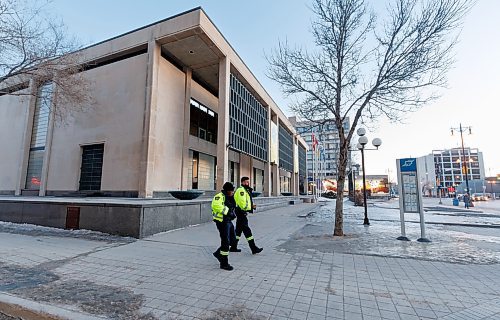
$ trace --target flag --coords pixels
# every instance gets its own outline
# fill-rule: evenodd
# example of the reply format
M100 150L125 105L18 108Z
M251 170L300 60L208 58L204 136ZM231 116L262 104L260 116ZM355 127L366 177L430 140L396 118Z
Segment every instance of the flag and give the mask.
M318 143L318 141L315 136L314 131L312 134L312 148L315 152L316 148L316 146Z

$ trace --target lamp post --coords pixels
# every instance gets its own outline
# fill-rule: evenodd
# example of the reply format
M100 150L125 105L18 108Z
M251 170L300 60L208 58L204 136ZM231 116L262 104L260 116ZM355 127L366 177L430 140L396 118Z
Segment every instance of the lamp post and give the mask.
M363 178L363 188L364 210L364 220L363 225L370 225L367 213L367 203L366 188L365 165L364 151L367 150L378 150L378 149L382 143L382 140L378 138L373 139L372 144L377 149L366 149L365 147L368 143L368 139L366 136L366 131L364 128L360 128L356 131L359 136L357 148L361 151L362 158Z
M465 153L463 135L464 130L468 130L470 135L471 134L471 128L470 126L466 127L462 127L462 125L460 122L459 128L452 128L451 131L452 136L455 130L460 132L461 142L462 154L463 160L462 164L462 168L465 172L466 188L466 193L470 194L468 176L468 169L467 162L465 157ZM470 157L470 151L469 153L469 159Z

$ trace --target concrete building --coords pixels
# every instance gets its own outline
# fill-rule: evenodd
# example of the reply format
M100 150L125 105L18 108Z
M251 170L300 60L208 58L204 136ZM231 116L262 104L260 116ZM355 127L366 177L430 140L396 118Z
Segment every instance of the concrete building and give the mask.
M254 189L266 196L278 196L284 192L299 194L299 180L305 180L307 144L297 133L293 126L217 28L200 7L85 48L81 52L86 66L84 74L92 83L95 105L87 112L74 112L66 121L66 125L58 125L50 109L56 94L49 82L37 87L33 80L25 90L37 91L53 98L45 100L34 97L22 99L11 95L0 95L0 194L8 195L68 196L95 195L149 198L167 196L169 190L200 189L209 195L221 188L225 180L239 184L240 176L249 176Z
M340 140L339 142L338 132L333 123L328 123L324 125L320 125L307 121L298 121L296 116L288 118L298 132L310 146L306 156L307 162L307 176L311 182L312 181L313 169L312 135L314 133L319 142L320 147L322 154L321 163L315 170L317 175L325 179L336 181L337 177L337 168L339 148ZM348 119L344 122L344 128L346 131L350 130L350 123ZM348 168L351 166L348 163Z
M419 178L425 195L432 196L438 196L438 189L441 190L441 196L454 195L458 186L465 182L465 160L467 163L468 179L470 183L470 187L472 190L472 185L476 185L478 181L484 181L485 177L485 171L483 158L483 154L476 148L465 148L463 153L462 148L454 148L443 150L435 150L430 154L419 158L418 165Z

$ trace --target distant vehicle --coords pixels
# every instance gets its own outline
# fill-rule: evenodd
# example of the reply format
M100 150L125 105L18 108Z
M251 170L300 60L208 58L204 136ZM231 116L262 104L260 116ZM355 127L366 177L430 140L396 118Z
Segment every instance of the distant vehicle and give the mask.
M473 201L485 201L489 199L487 195L483 193L473 193L471 197Z
M332 190L329 190L324 193L323 194L324 197L332 199L336 199L337 197L337 193Z

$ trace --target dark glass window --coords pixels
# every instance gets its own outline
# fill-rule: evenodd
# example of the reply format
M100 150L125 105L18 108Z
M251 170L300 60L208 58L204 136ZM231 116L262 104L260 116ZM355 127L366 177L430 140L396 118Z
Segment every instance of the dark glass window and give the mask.
M97 191L101 189L101 185L102 171L104 148L104 144L98 144L94 145L82 146L82 161L81 168L80 183L79 190L84 191Z
M290 172L294 171L293 170L293 137L291 133L280 123L279 128L279 167L280 167Z
M190 135L198 137L201 139L217 144L217 139L218 117L214 111L195 100L191 98L190 105Z
M35 190L40 190L41 178L45 149L48 127L50 111L50 106L52 102L52 92L53 90L52 83L47 83L39 87L36 102L32 129L27 171L26 180L25 185L26 189Z
M246 153L256 158L264 161L268 161L268 136L267 110L247 88L231 73L230 82L231 91L230 98L230 131L229 140L232 149Z

